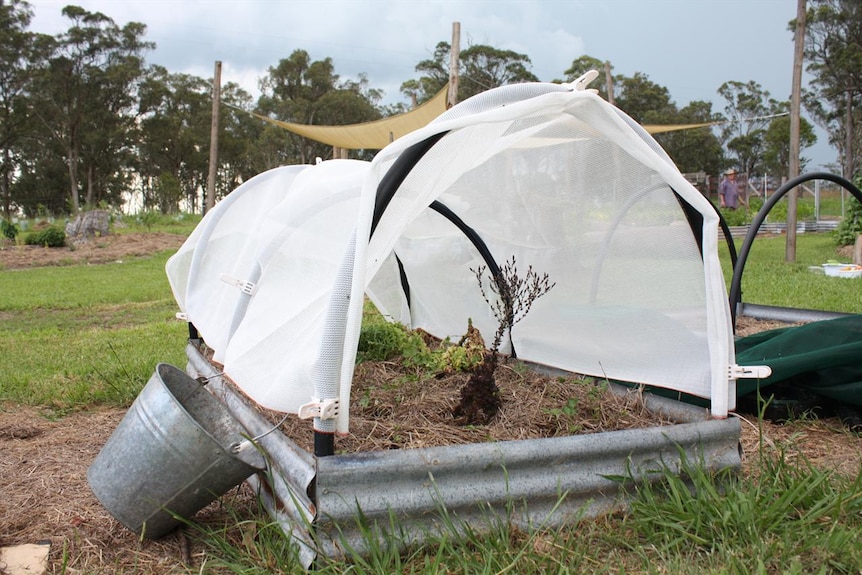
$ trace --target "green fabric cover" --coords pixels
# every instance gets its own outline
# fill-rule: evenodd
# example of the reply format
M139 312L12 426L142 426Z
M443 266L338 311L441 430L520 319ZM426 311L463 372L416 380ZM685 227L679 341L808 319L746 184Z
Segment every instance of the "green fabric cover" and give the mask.
M736 341L736 363L742 366L767 365L772 368L772 376L761 380L745 379L737 380L737 396L741 397L754 392L759 388L763 396L776 395L806 391L842 404L862 407L862 314L821 321L799 326L776 329L741 338Z

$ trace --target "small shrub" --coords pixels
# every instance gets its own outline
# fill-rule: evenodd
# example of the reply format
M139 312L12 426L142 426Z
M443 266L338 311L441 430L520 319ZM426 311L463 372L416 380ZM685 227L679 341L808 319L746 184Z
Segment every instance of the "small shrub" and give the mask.
M162 215L158 211L154 210L147 210L139 215L139 221L146 227L148 231L152 230L152 227L157 224L162 220Z
M742 226L750 224L752 218L748 209L744 207L738 209L720 208L720 211L724 219L728 226Z
M787 196L785 196L771 209L767 217L768 221L775 223L783 223L787 221L787 217L788 205ZM801 202L797 201L797 221L814 220L815 213L813 204L806 202Z
M12 222L4 219L5 220L0 220L0 233L2 233L2 236L14 242L19 232L18 226Z
M846 215L839 224L834 233L836 242L839 246L850 245L854 244L857 236L862 234L862 205L855 197L851 196L851 200L848 204ZM858 187L862 187L862 175L858 175L854 180L854 184Z
M408 337L402 326L392 323L375 323L367 325L363 325L360 332L357 355L357 363L368 361L386 361L402 354Z
M66 235L64 230L56 226L50 226L42 230L33 232L26 236L25 240L25 244L30 245L35 245L47 247L64 247L66 242Z

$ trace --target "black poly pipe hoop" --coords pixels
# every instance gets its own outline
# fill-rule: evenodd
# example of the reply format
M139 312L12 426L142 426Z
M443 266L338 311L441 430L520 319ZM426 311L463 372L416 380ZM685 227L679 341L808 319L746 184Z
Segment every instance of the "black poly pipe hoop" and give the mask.
M808 174L801 175L789 181L780 187L760 209L753 219L746 236L733 269L733 273L729 295L729 300L732 323L734 331L736 327L737 307L741 302L741 283L745 265L753 242L762 224L771 210L783 196L796 187L808 181L820 179L830 181L842 186L852 194L862 204L862 192L850 181L842 177L826 172L813 172Z

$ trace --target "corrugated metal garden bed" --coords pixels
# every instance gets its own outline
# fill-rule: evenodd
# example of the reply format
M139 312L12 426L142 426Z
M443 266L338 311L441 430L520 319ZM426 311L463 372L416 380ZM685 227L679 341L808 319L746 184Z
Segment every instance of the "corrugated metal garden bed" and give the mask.
M346 546L362 551L367 544L369 526L406 545L467 522L475 529L504 519L522 528L550 527L626 507L626 483L660 477L663 466L678 472L683 458L713 471L740 467L738 419L711 419L707 410L648 394L618 391L620 403L597 418L608 420L609 426L589 429L590 425L573 424L568 412L589 407L585 400L552 401L556 407L536 407L536 397L514 398L493 424L459 429L457 425L425 427L407 417L420 411L411 401L425 404L440 398L428 397L444 384L402 380L400 390L391 396L377 396L374 389L356 385L351 414L351 436L336 439L336 455L316 458L310 450L311 428L307 422L296 422L285 429L273 431L273 419L246 400L194 346L187 347L189 375L210 378L209 390L221 398L254 437L269 460L269 470L250 479L270 513L297 542L303 562L309 566L317 554L338 558ZM520 366L515 371L538 396L544 387L588 385L556 371L542 384ZM535 431L518 428L519 411L540 408L549 428ZM386 420L398 403L405 411L392 419ZM495 426L508 428L508 435L496 435ZM504 382L499 385L503 393L513 393ZM636 419L613 426L612 420Z

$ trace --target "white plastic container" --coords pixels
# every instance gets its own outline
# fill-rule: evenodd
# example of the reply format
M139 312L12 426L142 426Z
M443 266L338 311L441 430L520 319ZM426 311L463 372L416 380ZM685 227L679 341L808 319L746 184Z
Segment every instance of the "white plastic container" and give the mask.
M838 270L838 277L847 278L857 278L862 277L862 266L856 265L846 266Z
M832 277L838 277L840 269L849 265L850 264L836 263L825 263L821 265L825 274L826 275Z

